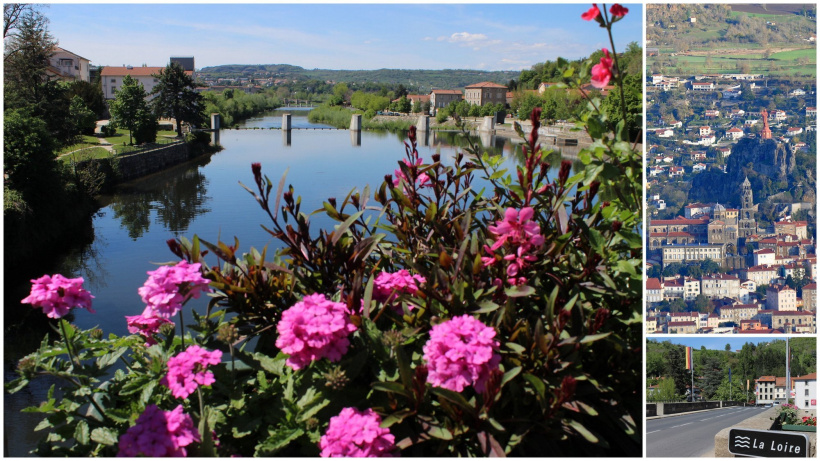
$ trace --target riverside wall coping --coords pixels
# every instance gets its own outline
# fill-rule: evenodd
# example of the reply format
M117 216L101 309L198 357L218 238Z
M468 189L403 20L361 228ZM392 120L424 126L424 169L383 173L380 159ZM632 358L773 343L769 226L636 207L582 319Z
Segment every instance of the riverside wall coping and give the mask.
M728 451L729 442L729 433L732 428L739 428L757 430L770 430L778 414L778 407L774 405L771 409L742 421L731 427L725 428L716 434L715 439L715 448L714 457L736 457L732 454ZM808 458L817 458L816 441L816 432L801 432L809 437L810 452ZM805 414L814 414L812 411Z

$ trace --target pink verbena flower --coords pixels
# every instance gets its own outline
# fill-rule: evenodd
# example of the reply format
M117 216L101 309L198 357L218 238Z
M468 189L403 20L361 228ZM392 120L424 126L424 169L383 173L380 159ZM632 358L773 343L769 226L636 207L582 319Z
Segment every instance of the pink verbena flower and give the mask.
M200 436L190 416L184 413L182 405L177 406L173 411L163 411L153 404L146 407L144 411L137 420L135 425L129 428L119 439L119 446L118 457L135 457L139 456L154 457L184 457L188 454L185 447L194 442L200 442Z
M371 409L360 411L354 408L348 407L343 409L338 416L331 417L327 431L320 439L321 457L375 457L392 456L392 452L395 450L394 437L387 428L380 428L381 420L380 416Z
M603 50L604 56L600 60L599 64L594 65L591 71L591 84L595 87L601 89L605 87L609 82L613 75L612 72L613 60L610 56L608 50L604 48Z
M93 313L97 313L91 308L93 295L81 287L84 281L82 277L69 279L59 274L54 274L53 276L45 275L37 279L31 279L32 286L30 294L20 302L42 308L44 313L50 318L60 318L68 313L71 308L76 307L84 308Z
M279 335L275 345L290 356L285 363L297 370L307 365L312 361L326 358L333 362L338 361L347 351L349 344L348 335L358 328L350 320L349 311L344 303L330 301L322 294L313 294L307 296L282 313L282 317L277 325Z
M621 5L616 3L612 5L609 11L613 18L620 18L624 16L627 14L629 10Z
M201 276L199 263L190 264L184 260L173 266L162 266L154 271L148 271L149 278L138 291L142 299L147 305L143 315L147 317L160 317L169 318L176 314L187 300L191 298L198 298L201 291L209 291L208 286L209 281Z
M600 12L599 7L598 9L597 4L593 3L593 6L587 11L581 15L581 19L588 21L593 20L599 17L601 13Z
M394 170L394 176L393 183L394 187L398 186L402 180L409 184L410 180L405 176L401 168ZM430 177L426 173L422 173L417 176L416 180L416 184L420 187L425 187L430 186ZM415 165L416 168L422 165L422 158L417 158ZM403 159L404 164L413 169L413 164L406 159Z
M408 270L402 269L395 273L381 272L374 281L373 299L382 303L386 303L394 299L400 294L413 294L417 292L420 284L426 283L426 279L422 276L417 274L411 275Z
M527 246L528 248L540 246L545 242L544 238L540 233L540 226L532 220L535 211L530 207L524 207L519 211L513 208L507 208L504 220L496 221L496 225L492 226L488 226L488 230L498 238L491 248L495 250L508 243L514 246Z
M173 322L161 317L146 317L144 313L137 316L125 316L129 333L134 334L140 334L146 338L145 346L150 347L158 342L152 337L159 332L160 327L164 324L172 324Z
M496 334L495 329L487 326L473 317L466 314L435 325L431 330L430 338L423 348L424 354L423 358L428 363L429 373L426 381L434 386L460 392L468 385L472 385L477 392L484 392L488 380L492 371L498 368L502 357L496 352L500 343L493 339Z
M221 361L222 351L217 350L209 351L196 345L191 345L187 349L168 360L168 373L159 381L170 388L174 397L179 398L187 398L200 385L207 386L215 382L214 374L206 369L208 365L218 365Z

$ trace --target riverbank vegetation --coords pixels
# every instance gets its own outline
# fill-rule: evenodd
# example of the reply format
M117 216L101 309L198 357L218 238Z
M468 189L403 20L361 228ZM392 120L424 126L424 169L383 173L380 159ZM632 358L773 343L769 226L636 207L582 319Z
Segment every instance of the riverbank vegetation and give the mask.
M451 159L419 157L415 128L408 131L405 152L396 154L396 166L375 189L354 189L344 197L328 197L319 211L308 210L284 173L278 182L264 175L261 163L251 164L246 189L262 209L279 250L240 248L238 237L227 242L179 237L166 243L177 261L157 267L137 291L147 308L124 318L131 334L123 337L73 327L63 316L72 308L93 309L82 279L46 275L34 281L25 303L42 310L59 326L60 336L19 361L19 377L6 385L13 393L46 376L63 379L59 397L31 410L45 417L39 427L49 433L35 453L42 456L366 456L370 455L435 456L640 456L642 449L642 254L641 250L642 156L628 141L624 123L608 132L597 100L577 125L595 140L594 147L579 150L580 170L574 173L569 159L550 166L549 150L539 144L540 107L531 111L532 134L523 138L522 161L514 173L502 168L502 160L471 145ZM567 71L567 84L575 87L587 72L623 85L616 62L604 60ZM591 9L607 32L628 10L616 4L609 10ZM331 229L316 229L308 215L321 212L337 224ZM207 312L184 311L187 301L208 294Z
M208 115L212 113L219 113L221 118L221 126L226 128L235 126L239 122L246 119L281 107L282 102L275 94L268 92L249 94L239 90L230 88L222 91L206 91L202 93L204 101L204 108L203 115Z

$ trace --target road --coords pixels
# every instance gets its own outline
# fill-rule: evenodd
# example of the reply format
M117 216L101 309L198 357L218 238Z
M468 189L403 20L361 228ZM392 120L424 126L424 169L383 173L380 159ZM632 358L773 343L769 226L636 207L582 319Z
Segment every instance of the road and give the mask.
M646 425L646 437L647 457L714 457L714 438L719 431L727 427L732 426L741 421L764 412L767 408L747 407L730 407L726 408L647 420Z

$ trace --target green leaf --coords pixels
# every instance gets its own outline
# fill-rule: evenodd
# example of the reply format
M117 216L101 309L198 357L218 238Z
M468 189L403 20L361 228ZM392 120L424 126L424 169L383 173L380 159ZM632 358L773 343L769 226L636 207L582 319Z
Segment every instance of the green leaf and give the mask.
M592 342L597 341L606 337L613 333L612 332L608 332L606 333L597 334L591 335L587 335L583 337L580 341L581 344L591 343Z
M521 366L517 366L504 373L501 381L500 388L503 388L505 384L506 384L514 378L521 372L522 368Z
M443 398L454 404L463 410L471 414L475 414L475 410L474 406L470 404L462 394L451 390L438 387L432 387L430 392Z
M281 428L271 433L270 437L263 442L256 446L256 450L254 456L271 456L275 454L291 442L304 434L303 430L299 428Z
M393 425L401 422L406 418L416 413L415 411L408 409L404 409L389 415L382 420L380 427L384 428L388 428Z
M374 390L378 390L386 392L398 393L410 399L411 398L411 394L402 384L394 382L377 382L370 385Z
M278 213L280 206L281 199L286 177L289 170L289 166L284 172L281 178L277 188L276 197L273 212L274 221L278 218Z
M499 309L501 306L489 300L485 299L478 303L479 309L470 312L473 314L481 314L486 313L493 312Z
M335 229L333 232L333 237L330 242L335 245L339 239L357 219L359 219L364 212L364 209L352 215Z
M598 443L599 441L598 437L597 437L580 423L574 420L569 420L565 422L588 441L592 443Z
M543 402L547 402L543 399L545 399L546 386L543 380L529 373L525 373L523 376L533 387L539 397Z
M108 446L112 446L118 443L118 435L116 431L110 428L101 427L93 430L90 436L91 440L97 443Z
M533 287L525 285L519 285L505 289L505 292L508 297L522 297L534 295L535 291Z
M422 426L425 431L425 433L433 437L443 440L452 440L453 436L451 432L447 429L443 427L438 426L434 426L426 423L422 423Z
M87 422L84 420L80 420L77 425L74 432L74 437L77 442L83 445L89 444L89 428Z

